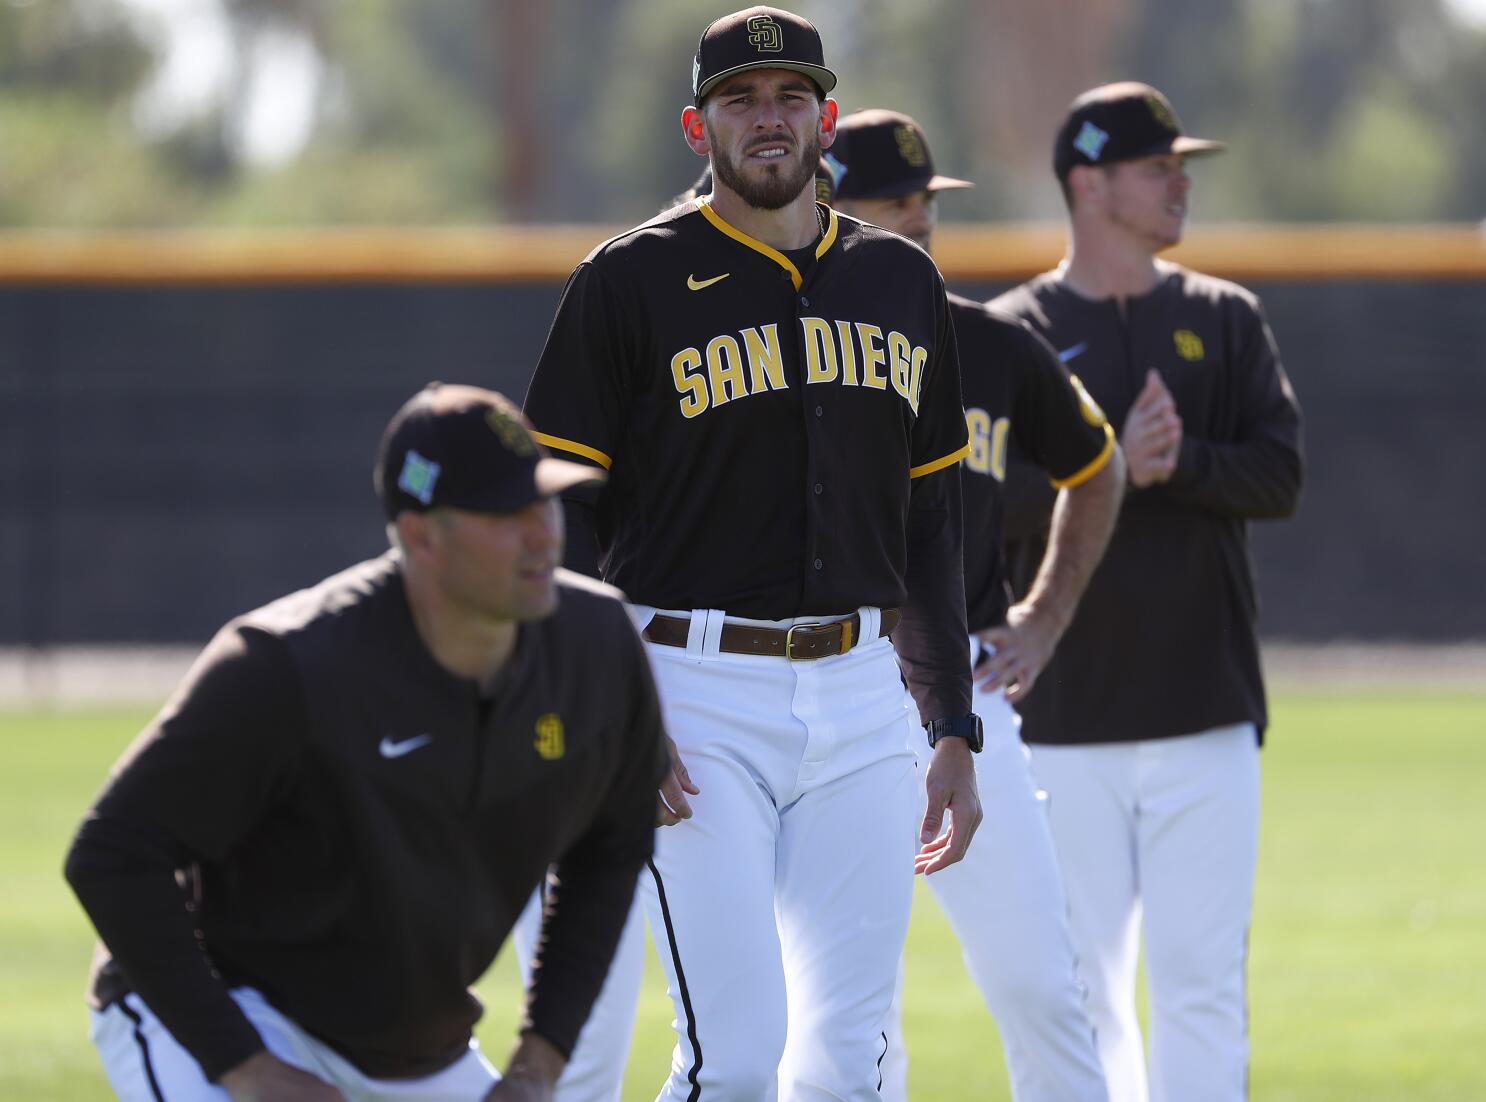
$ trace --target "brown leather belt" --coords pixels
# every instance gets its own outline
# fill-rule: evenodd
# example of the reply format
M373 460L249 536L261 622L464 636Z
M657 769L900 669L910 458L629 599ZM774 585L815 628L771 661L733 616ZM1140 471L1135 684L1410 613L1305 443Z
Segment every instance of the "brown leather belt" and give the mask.
M812 660L844 653L860 643L861 621L860 613L844 619L819 623L801 623L785 629L729 623L722 627L719 650L729 653L784 657L794 660ZM643 637L648 641L673 647L687 647L690 629L690 618L656 614L644 630ZM897 609L882 609L879 637L888 636L901 620Z

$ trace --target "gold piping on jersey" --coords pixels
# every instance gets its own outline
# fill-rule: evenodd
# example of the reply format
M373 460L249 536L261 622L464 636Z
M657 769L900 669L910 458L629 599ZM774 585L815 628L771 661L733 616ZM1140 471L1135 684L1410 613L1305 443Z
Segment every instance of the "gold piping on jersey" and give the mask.
M603 469L608 470L612 467L612 459L603 452L583 444L533 430L531 435L540 443L549 448L554 448L589 459L599 464Z
M800 291L803 280L797 268L783 253L735 228L712 208L710 195L697 199L699 210L712 225L727 236L771 259L789 273L795 290ZM834 243L838 230L837 216L833 208L823 207L828 216L825 230L815 250L815 256L818 260Z
M935 472L957 463L969 454L970 446L968 442L950 454L940 458L910 469L909 473L910 479L918 478Z
M1112 427L1106 421L1104 425L1105 435L1105 444L1099 454L1081 470L1062 480L1050 479L1052 486L1057 489L1072 488L1079 486L1099 472L1108 462L1113 453L1115 438Z

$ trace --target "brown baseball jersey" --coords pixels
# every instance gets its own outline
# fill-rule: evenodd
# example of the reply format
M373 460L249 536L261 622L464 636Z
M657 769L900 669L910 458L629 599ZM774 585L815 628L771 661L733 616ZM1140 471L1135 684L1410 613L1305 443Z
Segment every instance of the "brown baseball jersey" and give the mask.
M608 468L610 479L597 500L587 554L600 550L602 575L639 604L674 610L707 608L760 619L846 614L861 606L903 607L903 620L892 637L925 720L969 713L956 464L968 452L955 341L941 277L926 253L896 236L817 205L823 233L815 244L787 256L726 223L705 198L682 205L598 247L570 277L526 400L526 411L548 448ZM582 555L586 538L573 532L569 546Z
M1248 521L1289 516L1298 504L1303 469L1300 412L1257 297L1235 284L1163 262L1157 287L1120 305L1113 299L1089 300L1069 288L1058 271L1046 273L994 300L993 305L1027 321L1050 341L1120 431L1150 369L1158 371L1175 402L1183 433L1176 469L1167 482L1127 492L1112 540L1035 691L1018 705L1029 742L1087 743L1177 736L1248 721L1262 733L1268 721L1256 633L1257 597L1247 541ZM1013 590L1023 594L1035 574L1046 541L1040 533L1008 545Z
M125 756L79 831L67 862L67 875L107 947L94 978L95 1005L135 990L213 1080L261 1048L262 1041L227 992L239 984L259 989L275 1007L374 1077L427 1076L463 1053L482 1007L468 988L489 966L527 900L555 863L558 883L528 1009L527 1026L569 1052L602 983L654 835L655 792L668 758L647 658L622 606L600 583L563 574L556 614L520 626L516 649L494 683L483 687L449 673L426 649L413 623L397 555L389 553L232 621L206 649L176 695Z
M962 365L962 382L970 451L961 463L967 617L970 630L978 631L1003 624L1008 605L1003 543L1004 485L1010 443L1045 472L1054 489L1077 486L1105 467L1114 449L1114 436L1101 410L1061 364L1052 348L1025 323L954 294L948 296Z

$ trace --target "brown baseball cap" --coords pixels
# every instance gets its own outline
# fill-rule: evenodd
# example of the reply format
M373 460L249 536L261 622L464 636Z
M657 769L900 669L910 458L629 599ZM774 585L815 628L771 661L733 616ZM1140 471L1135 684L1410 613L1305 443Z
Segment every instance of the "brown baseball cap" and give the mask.
M895 197L925 190L931 191L975 187L970 181L937 174L922 128L908 115L885 109L868 109L852 113L839 120L836 140L824 156L836 174L836 198L841 199L869 199Z
M692 83L695 102L699 104L720 81L740 71L763 68L787 69L805 74L827 95L837 84L836 74L825 66L821 38L814 25L799 15L768 6L755 6L723 17L713 22L703 31L694 61Z
M406 510L425 511L440 507L504 514L518 512L535 501L583 483L603 481L606 473L593 467L551 458L531 436L530 426L519 407L499 393L472 386L434 383L410 398L393 417L383 434L374 471L374 484L389 520Z
M1128 81L1104 85L1083 93L1073 101L1055 140L1053 161L1056 177L1064 181L1073 167L1105 164L1168 153L1189 154L1217 153L1226 149L1225 143L1187 136L1169 100L1154 87L1140 82Z

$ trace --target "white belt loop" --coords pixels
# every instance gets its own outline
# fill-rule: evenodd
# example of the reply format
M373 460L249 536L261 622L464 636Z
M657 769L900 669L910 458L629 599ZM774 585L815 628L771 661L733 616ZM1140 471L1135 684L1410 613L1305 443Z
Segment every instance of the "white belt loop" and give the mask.
M709 658L717 658L721 652L721 638L727 615L721 610L706 610L706 622L703 640L703 656Z
M860 635L854 646L859 646L876 641L881 635L881 609L874 607L863 606L858 611L860 619Z
M690 615L686 653L689 658L703 660L718 658L722 631L726 618L725 611L712 609L692 609Z

